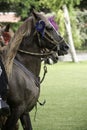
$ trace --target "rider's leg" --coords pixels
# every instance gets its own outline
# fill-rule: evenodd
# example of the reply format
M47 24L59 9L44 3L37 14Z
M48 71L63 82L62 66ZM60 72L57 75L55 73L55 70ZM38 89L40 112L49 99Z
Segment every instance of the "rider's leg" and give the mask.
M0 114L8 115L10 111L9 106L6 101L7 101L7 95L8 91L7 86L8 82L7 77L4 66L0 58Z

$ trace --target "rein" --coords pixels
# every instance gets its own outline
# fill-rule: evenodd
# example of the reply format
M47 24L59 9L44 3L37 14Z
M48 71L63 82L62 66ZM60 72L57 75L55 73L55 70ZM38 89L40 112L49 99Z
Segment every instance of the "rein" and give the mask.
M43 53L37 53L26 51L21 49L17 50L22 53L34 56L42 56L40 57L44 56L48 56L54 53L52 52L54 51Z
M43 76L40 82L40 85L42 83L44 79L47 72L47 67L44 61L44 68L43 66L44 72Z

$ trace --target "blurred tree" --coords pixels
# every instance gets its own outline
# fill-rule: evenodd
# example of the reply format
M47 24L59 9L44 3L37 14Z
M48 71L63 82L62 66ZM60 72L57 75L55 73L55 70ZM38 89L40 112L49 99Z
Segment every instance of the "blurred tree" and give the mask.
M24 18L28 17L29 13L30 13L30 9L33 7L38 8L39 5L38 0L31 0L33 1L28 0L24 1L26 0L0 0L0 12L16 12L16 14L21 16L22 19L26 19Z
M81 10L86 9L87 11L87 0L81 0L80 4L77 6L75 6L81 9Z
M48 11L48 8L50 11L50 8L53 12L53 10L57 12L58 12L58 10L63 6L61 5L66 4L68 8L70 8L76 5L79 5L81 0L70 0L72 1L68 0L60 0L62 1L58 0L48 0L50 1L46 0L31 0L33 1L29 0L24 1L26 0L0 0L0 12L7 12L11 11L15 12L23 18L27 17L30 12L30 9L33 7L37 8L35 9L40 9L44 11Z
M41 4L45 7L47 7L57 12L65 3L69 9L72 7L76 6L74 5L79 5L81 0L60 0L62 1L58 0L48 0L50 1L46 0L40 0L40 4Z
M39 10L43 11L47 13L48 12L54 11L56 15L56 19L55 19L58 24L59 28L59 29L61 33L66 39L67 35L66 37L66 31L64 23L64 19L62 7L65 3L68 8L70 17L71 24L72 30L72 31L74 42L76 48L81 48L82 45L84 41L82 40L84 40L80 34L85 35L85 31L81 30L79 25L80 19L78 20L77 16L80 17L79 13L77 13L76 6L78 9L78 7L82 9L87 8L86 6L87 2L87 0L58 0L29 0L0 0L0 12L7 12L12 11L17 13L17 15L20 15L23 21L24 20L29 16L29 15L31 11L31 8L34 7L38 10Z
M82 43L82 47L83 49L87 49L87 10L83 9L81 12L81 10L77 10L77 16L78 24L77 25L80 31L80 35Z

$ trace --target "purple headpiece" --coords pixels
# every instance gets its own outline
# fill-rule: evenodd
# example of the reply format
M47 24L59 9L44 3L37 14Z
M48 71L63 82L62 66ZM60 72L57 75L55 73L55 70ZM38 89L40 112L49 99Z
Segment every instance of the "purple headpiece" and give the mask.
M45 23L45 22L41 20L37 22L35 26L36 30L41 33L42 37L44 36Z
M54 16L48 18L49 21L53 26L56 31L58 31L58 26L56 22L54 20Z

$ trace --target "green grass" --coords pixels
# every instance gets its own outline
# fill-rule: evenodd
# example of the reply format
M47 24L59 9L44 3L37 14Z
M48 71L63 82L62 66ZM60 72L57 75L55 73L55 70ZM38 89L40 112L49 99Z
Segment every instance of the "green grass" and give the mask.
M42 102L45 98L46 100L46 104L43 106L37 106L37 110L36 121L34 121L35 109L30 113L33 127L33 130L87 130L87 62L76 63L69 62L71 63L60 63L50 66L48 66L48 72L44 81L41 86L41 90L40 99L38 99ZM21 126L20 129L21 130L22 130Z

